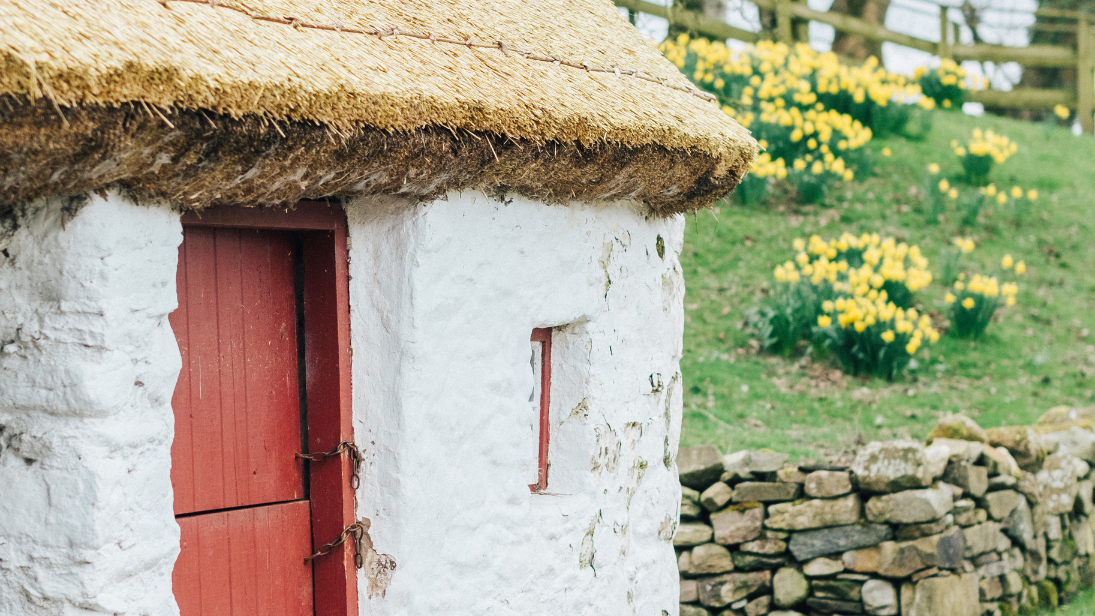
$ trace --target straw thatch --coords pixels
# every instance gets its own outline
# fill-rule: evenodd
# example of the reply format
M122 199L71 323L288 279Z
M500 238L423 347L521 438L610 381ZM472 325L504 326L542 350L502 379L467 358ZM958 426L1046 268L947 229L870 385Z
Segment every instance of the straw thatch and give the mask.
M554 201L636 197L663 214L705 205L730 191L751 162L756 148L748 134L707 99L688 91L687 81L622 19L608 0L366 0L260 0L246 3L172 0L0 0L0 199L15 200L121 184L197 207L219 203L284 203L298 198L388 192L428 197L456 187L511 190Z

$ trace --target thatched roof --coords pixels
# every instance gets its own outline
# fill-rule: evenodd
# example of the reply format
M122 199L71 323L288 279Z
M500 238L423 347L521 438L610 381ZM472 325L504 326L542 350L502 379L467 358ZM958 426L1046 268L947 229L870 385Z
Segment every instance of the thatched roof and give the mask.
M94 189L111 182L169 197L195 208L222 202L282 203L304 197L392 192L425 196L465 187L511 190L553 200L637 197L663 213L703 206L732 190L754 157L756 143L624 21L609 0L247 0L0 0L0 200Z

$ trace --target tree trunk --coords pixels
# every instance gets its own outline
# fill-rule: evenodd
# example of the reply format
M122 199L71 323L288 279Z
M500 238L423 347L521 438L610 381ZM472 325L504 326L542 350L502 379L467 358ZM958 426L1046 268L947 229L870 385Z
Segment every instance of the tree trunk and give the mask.
M861 61L873 55L881 61L881 53L882 45L880 41L870 40L860 35L843 32L837 30L831 50L839 55ZM834 0L830 11L860 18L868 22L880 25L885 25L886 16L891 0Z

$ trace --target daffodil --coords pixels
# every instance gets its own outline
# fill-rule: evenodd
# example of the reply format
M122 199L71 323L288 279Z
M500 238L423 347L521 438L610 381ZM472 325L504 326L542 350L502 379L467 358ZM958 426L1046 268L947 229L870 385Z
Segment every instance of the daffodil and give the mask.
M964 308L968 310L973 308L975 305L975 300L971 297L967 297L960 303Z
M1003 258L1001 262L1001 267L1006 270L1008 270L1012 268L1014 264L1013 258L1010 254L1006 254Z

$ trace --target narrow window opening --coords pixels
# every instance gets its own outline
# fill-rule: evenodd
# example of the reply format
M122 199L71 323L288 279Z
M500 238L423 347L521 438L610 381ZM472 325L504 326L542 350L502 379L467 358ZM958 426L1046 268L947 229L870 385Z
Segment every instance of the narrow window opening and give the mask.
M532 366L535 378L535 386L532 402L538 402L539 418L538 453L537 481L529 486L530 490L534 493L546 491L548 484L548 475L549 463L548 458L550 430L549 412L550 408L551 354L552 328L538 328L533 330L531 338L532 346Z

